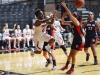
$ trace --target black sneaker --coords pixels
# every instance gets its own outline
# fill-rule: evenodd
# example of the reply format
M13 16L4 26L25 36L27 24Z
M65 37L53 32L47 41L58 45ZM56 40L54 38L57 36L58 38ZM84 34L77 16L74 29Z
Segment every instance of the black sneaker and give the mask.
M90 53L86 54L86 61L89 61L89 58L90 54L88 54Z
M46 67L48 67L50 63L51 62L46 62L45 68Z
M94 60L94 65L97 65L98 64L98 60Z

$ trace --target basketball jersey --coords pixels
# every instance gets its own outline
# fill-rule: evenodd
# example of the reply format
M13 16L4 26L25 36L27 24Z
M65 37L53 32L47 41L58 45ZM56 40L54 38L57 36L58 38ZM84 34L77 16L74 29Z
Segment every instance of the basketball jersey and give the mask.
M31 30L29 29L25 29L24 28L23 33L25 37L30 37L31 35Z
M9 34L9 29L4 29L3 37L7 37L11 34Z
M91 37L92 36L96 36L96 30L95 21L89 22L91 21L87 21L86 28L86 36Z
M37 26L35 26L35 33L33 34L38 35L39 35L43 33L44 32L46 32L46 28L47 24L45 23L41 23L41 25Z
M59 21L54 21L54 27L57 29L53 32L56 33L60 33L60 31L61 31L59 27L60 23Z
M83 30L81 26L83 25L75 26L72 22L71 27L71 31L74 36L74 37L79 38L77 37L83 36L84 32L83 34Z
M18 29L15 30L16 34L17 37L21 37L21 30L16 30Z
M53 35L53 30L49 24L46 28L46 33L50 35Z

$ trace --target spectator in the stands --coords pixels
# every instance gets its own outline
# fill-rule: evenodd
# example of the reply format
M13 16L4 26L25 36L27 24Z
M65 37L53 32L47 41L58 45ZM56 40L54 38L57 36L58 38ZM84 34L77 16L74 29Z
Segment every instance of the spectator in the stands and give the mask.
M99 12L99 17L97 19L98 24L99 22L99 27L100 25L100 14Z
M66 44L66 48L67 47L71 45L71 29L69 25L62 25L62 26L65 30L63 34L63 37ZM65 19L66 21L70 21L70 19L67 15Z

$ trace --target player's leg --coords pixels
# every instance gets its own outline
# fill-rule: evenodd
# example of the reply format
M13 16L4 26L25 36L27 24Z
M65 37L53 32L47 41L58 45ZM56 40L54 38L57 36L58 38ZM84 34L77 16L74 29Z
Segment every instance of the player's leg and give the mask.
M95 49L96 45L97 41L96 43L97 38L94 38L94 42L92 39L91 41L91 45L90 43L91 48L94 58L94 65L97 65L98 63L97 56L96 47Z
M43 33L43 40L46 42L48 42L48 45L46 46L45 47L48 52L51 53L51 47L55 41L55 39L51 36L45 33Z
M13 41L14 45L15 52L19 51L18 50L18 48L16 46L16 38L14 37L10 39Z
M56 35L55 38L55 40L60 46L64 52L67 57L68 55L67 50L64 44L64 41L61 35Z
M69 63L69 62L72 58L72 63L70 69L65 73L70 74L73 72L74 72L74 68L76 60L76 56L79 51L77 50L71 50L71 52L67 60L66 66L67 65L68 67Z
M29 47L30 45L29 46L30 37L26 37L27 46Z
M26 38L22 37L23 44L23 48L26 49Z
M71 45L71 33L68 33L68 45Z
M90 48L90 43L89 39L86 38L84 49L84 51L86 54L86 61L89 61L90 53L88 51L89 46Z
M8 42L8 52L11 53L11 37L7 37L6 39Z

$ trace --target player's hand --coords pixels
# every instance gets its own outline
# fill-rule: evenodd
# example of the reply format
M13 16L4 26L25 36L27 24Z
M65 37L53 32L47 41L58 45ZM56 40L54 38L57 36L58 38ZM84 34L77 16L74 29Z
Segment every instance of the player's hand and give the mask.
M14 26L15 28L16 24L14 24Z
M55 9L53 12L53 16L56 16L57 12Z
M62 16L64 19L67 15L67 13L65 11Z
M66 6L65 0L62 0L61 4L63 7L67 7Z

